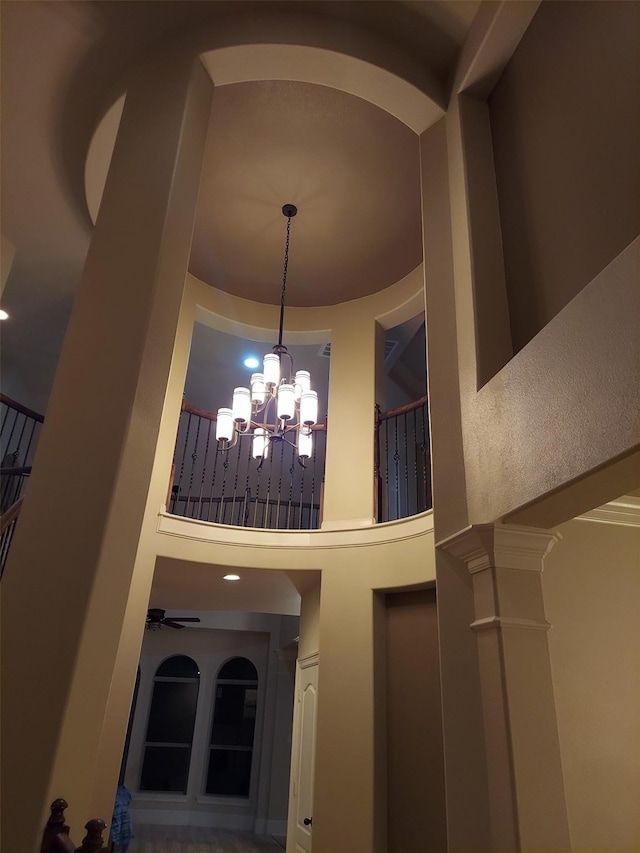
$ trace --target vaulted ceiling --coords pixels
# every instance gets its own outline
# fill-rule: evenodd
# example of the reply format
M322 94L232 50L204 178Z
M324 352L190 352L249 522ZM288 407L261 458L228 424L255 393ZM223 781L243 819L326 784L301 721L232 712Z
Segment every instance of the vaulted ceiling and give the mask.
M2 302L12 319L3 325L3 385L5 392L43 411L92 229L84 193L84 162L91 135L99 119L121 89L129 66L148 48L230 13L248 15L258 10L286 14L292 9L354 24L389 41L426 64L445 86L479 1L366 2L173 2L89 0L82 2L26 2L6 0L2 4L2 234L17 250ZM326 304L369 293L397 281L421 261L420 208L417 142L413 132L387 113L345 92L304 83L264 80L221 87L216 91L191 259L191 272L212 284L264 302L277 302L284 234L283 201L298 203L300 214L294 222L289 304Z
M250 15L258 11L286 15L292 10L354 25L387 41L429 68L446 91L465 36L481 0L382 1L190 2L143 0L88 0L84 2L2 0L2 20L2 159L1 234L15 247L15 257L1 303L11 316L2 329L2 391L36 410L45 411L59 352L93 228L85 197L84 164L92 134L101 117L124 88L128 69L148 49L230 14ZM201 185L190 267L194 274L212 285L265 303L278 301L285 225L280 209L285 201L297 204L300 211L293 224L288 304L307 305L330 304L374 292L399 280L421 262L420 185L417 136L400 121L366 101L336 89L293 81L256 81L217 87ZM236 382L215 361L220 344L203 327L195 332L188 390L195 404L206 408L221 404L208 393L212 369L217 369L218 385L231 388ZM394 335L415 361L411 337L423 335L419 323ZM166 570L157 577L163 606L172 607L169 594ZM327 361L313 352L319 384L327 382ZM416 378L399 364L398 381L410 390ZM190 600L176 598L182 607L193 606ZM245 345L237 343L237 362Z

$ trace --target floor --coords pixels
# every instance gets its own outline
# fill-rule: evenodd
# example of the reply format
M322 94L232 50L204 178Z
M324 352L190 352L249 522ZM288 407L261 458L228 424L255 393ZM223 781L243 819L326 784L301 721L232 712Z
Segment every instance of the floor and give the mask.
M247 832L236 832L220 829L184 826L154 826L137 824L134 829L135 837L129 848L128 853L283 853L282 840L277 841L271 836L257 836Z

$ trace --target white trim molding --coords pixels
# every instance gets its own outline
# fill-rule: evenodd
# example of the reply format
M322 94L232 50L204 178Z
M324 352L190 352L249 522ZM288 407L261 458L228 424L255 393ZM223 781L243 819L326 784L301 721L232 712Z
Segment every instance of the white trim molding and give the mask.
M604 505L591 510L577 517L576 520L625 526L640 527L640 498L628 495L610 502Z
M556 542L561 538L560 534L535 528L522 526L493 524L470 525L458 533L436 543L436 547L440 548L466 563L471 574L494 568L506 568L520 570L542 572L544 559Z
M541 620L511 617L495 616L486 617L477 619L470 625L472 630L479 631L497 628L513 628L543 631L547 631L551 628L551 624L546 620Z

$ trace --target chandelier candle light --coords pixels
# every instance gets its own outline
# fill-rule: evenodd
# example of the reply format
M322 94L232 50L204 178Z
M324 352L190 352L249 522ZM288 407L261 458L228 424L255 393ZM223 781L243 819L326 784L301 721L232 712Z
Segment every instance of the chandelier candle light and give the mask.
M311 380L309 371L299 370L294 374L293 359L283 342L284 313L291 226L291 219L298 213L294 204L285 204L281 210L287 221L281 296L278 343L263 358L263 371L251 374L250 388L240 387L234 389L231 408L220 408L217 415L216 436L220 450L228 450L235 446L239 438L252 437L252 456L261 464L268 456L270 443L283 441L297 448L299 463L304 467L304 459L311 457L313 450L312 428L318 421L318 393L311 389Z

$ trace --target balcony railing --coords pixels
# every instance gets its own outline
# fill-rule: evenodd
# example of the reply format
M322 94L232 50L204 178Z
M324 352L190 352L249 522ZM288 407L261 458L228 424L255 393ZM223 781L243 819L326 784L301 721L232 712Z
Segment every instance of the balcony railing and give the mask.
M414 402L384 413L377 409L376 416L376 450L375 473L378 522L395 520L415 515L432 507L428 398L426 396Z
M169 512L181 516L222 524L268 529L316 529L320 527L322 490L324 471L326 429L324 425L314 427L314 454L303 466L298 462L295 448L284 442L272 444L270 454L260 467L251 456L251 441L240 439L231 450L221 451L215 438L215 414L200 410L184 403L181 411L173 468L172 485L168 506Z
M168 504L169 513L221 524L267 529L319 529L321 522L326 440L326 423L314 427L314 455L301 467L294 448L284 442L273 445L268 459L260 466L251 457L251 441L240 440L230 451L220 451L215 436L215 415L183 403L176 444ZM428 405L425 397L412 404L384 413L377 410L375 418L375 449L376 517L378 522L400 519L430 509L432 505ZM3 520L0 529L0 571L4 566L19 513L25 483L29 475L43 416L0 394L2 464L0 490Z

